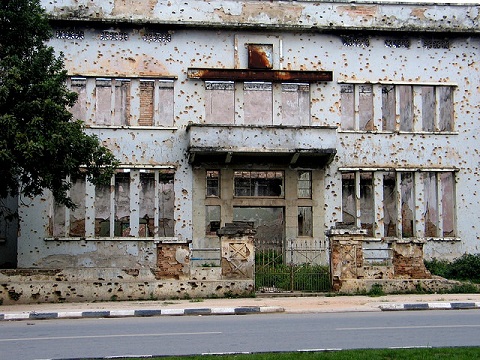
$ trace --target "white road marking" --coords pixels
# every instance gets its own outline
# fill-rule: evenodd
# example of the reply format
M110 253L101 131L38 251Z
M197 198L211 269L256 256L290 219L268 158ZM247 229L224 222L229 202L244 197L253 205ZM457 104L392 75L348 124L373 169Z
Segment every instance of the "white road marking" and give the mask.
M186 332L184 333L167 333L145 334L128 334L106 335L97 335L75 336L44 337L22 338L14 338L0 339L0 342L13 342L17 341L21 342L24 341L47 340L53 340L76 339L88 339L97 338L136 337L143 337L150 336L148 337L167 336L177 336L200 335L215 335L222 334L222 332Z

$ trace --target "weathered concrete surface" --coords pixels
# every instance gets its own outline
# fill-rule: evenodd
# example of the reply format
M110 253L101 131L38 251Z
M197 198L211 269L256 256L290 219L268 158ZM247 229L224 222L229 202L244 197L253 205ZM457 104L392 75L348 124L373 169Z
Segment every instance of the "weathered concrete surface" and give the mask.
M261 1L181 1L177 0L169 1L153 0L139 4L128 0L98 1L94 3L82 0L41 1L50 15L57 19L76 19L84 21L101 21L105 22L126 21L132 23L170 24L173 23L184 26L230 28L243 27L270 29L311 30L352 30L368 28L374 30L433 31L447 32L462 31L479 32L478 21L478 7L474 5L449 6L449 10L445 12L445 5L393 3L386 4L357 2L358 3L311 1L273 1L269 2Z
M200 278L195 277L183 280L170 279L160 280L156 279L154 272L148 269L134 269L99 268L95 269L31 270L0 270L0 300L4 305L15 304L45 303L126 300L178 299L189 298L219 297L237 295L248 295L254 291L253 280L231 280L225 281Z

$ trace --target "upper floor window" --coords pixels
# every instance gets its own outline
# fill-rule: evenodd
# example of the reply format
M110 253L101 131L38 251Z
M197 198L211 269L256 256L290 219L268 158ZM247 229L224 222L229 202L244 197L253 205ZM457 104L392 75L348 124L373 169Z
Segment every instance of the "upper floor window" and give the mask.
M206 123L215 124L277 125L305 126L310 124L310 84L298 83L289 83L253 82L236 83L229 81L205 81L206 94L205 98L206 104Z
M76 179L72 179L72 186L70 190L70 196L77 205L76 209L67 209L61 205L54 204L51 233L52 237L76 237L81 238L88 237L107 238L118 237L174 237L174 211L173 172L169 170L141 169L124 169L118 171L111 180L111 185L95 186L91 184L83 177Z
M88 125L105 126L173 126L173 81L168 79L106 78L84 78L76 77L70 79L70 89L78 93L78 100L71 110L74 118L82 120Z
M341 130L366 131L411 132L454 132L454 86L449 85L395 84L342 84L340 89L341 107Z
M207 170L206 175L206 196L209 197L220 197L220 171L218 170Z

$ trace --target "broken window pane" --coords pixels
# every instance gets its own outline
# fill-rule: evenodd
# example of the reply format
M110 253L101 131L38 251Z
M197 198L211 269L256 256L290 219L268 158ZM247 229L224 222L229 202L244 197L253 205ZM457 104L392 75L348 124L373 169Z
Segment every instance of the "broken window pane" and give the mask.
M154 123L154 94L155 84L154 80L141 80L140 83L140 94L139 98L140 102L140 113L138 121L138 126L152 126Z
M159 176L159 188L158 192L159 204L159 232L158 236L163 237L174 237L174 227L175 223L174 218L174 175L167 173L161 173Z
M393 237L397 236L397 203L396 180L396 176L395 172L385 172L383 178L383 200L384 222L384 236L389 237Z
M413 87L406 85L398 85L397 87L399 92L400 112L400 131L406 131L410 132L413 131Z
M218 170L207 170L206 175L206 196L209 197L220 197L220 188L219 175L220 171Z
M116 174L115 175L115 213L115 221L114 236L119 237L126 237L130 236L130 172L121 172Z
M440 108L440 112L438 122L439 131L453 131L454 125L453 96L453 87L447 86L440 86L436 88L439 93Z
M406 172L401 174L401 182L400 186L401 190L401 205L402 227L402 237L414 237L414 223L415 219L414 212L414 174L410 172Z
M359 88L359 130L371 131L374 129L373 124L373 92L372 85L360 85Z
M115 83L114 93L115 99L115 105L113 121L113 125L121 126L122 125L129 125L130 103L130 81L126 80L117 80L113 83Z
M367 236L373 236L373 226L375 218L374 205L373 177L373 172L360 172L360 216L361 228L367 230Z
M234 82L218 82L208 81L205 82L206 108L206 123L213 124L234 124L234 119L235 87Z
M273 104L272 83L254 82L244 82L244 124L263 125L269 125L273 124Z
M234 192L235 196L269 197L279 197L283 196L283 181L284 175L282 171L234 171Z
M354 130L355 128L354 123L355 125L355 115L354 107L355 109L354 98L354 84L342 84L341 87L341 126L343 130Z
M298 236L313 236L313 224L312 207L298 207Z
M356 224L356 204L355 181L355 172L349 172L347 173L342 173L342 222L350 224Z
M310 171L305 170L301 171L298 171L297 188L297 193L298 198L305 198L310 199L312 196L312 172Z
M112 114L111 103L112 98L111 81L110 79L97 79L96 81L95 96L96 94L95 111L95 124L100 125L111 125Z
M94 204L95 210L95 237L110 237L110 229L111 207L111 189L110 185L97 185L95 188L95 200Z
M154 233L155 207L155 173L152 171L141 171L140 174L139 208L139 237L153 237Z
M290 125L305 126L310 124L310 91L309 84L282 84L282 96L281 100L282 120L282 125Z
M438 200L437 181L436 172L424 173L424 190L425 212L425 236L432 237L438 237Z
M395 131L396 117L396 102L395 87L392 85L386 85L382 87L382 131Z
M431 132L435 130L435 124L436 104L435 87L431 86L423 86L422 89L422 130Z
M455 236L455 180L453 172L444 172L440 174L441 178L442 194L441 204L442 208L442 215L443 237L451 237Z
M158 107L158 122L154 125L163 126L174 126L174 86L173 80L160 80L158 88L158 96L159 100Z
M86 116L87 103L86 90L86 78L71 78L71 90L77 93L78 97L76 102L70 110L73 116L73 120L81 120L85 122L87 121Z
M69 236L74 237L85 237L85 221L86 209L85 205L86 189L86 181L85 177L81 177L72 181L72 186L70 190L70 197L77 207L70 210L70 227Z
M221 207L219 206L206 206L206 235L216 235L216 230L220 229L221 217Z

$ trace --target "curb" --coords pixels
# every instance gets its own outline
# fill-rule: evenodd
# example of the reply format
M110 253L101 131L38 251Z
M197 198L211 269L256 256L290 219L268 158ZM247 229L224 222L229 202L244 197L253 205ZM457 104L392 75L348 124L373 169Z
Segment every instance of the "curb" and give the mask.
M168 316L189 316L224 315L241 315L265 313L274 313L285 312L284 308L272 306L264 307L241 307L209 308L166 309L160 309L156 310L152 309L124 310L78 311L54 312L40 312L4 313L0 313L0 321L27 320L65 319L84 318L98 318L141 317Z
M378 307L383 311L397 311L420 310L450 310L473 309L480 309L480 302L438 302L434 303L417 303L395 304L383 304Z

